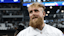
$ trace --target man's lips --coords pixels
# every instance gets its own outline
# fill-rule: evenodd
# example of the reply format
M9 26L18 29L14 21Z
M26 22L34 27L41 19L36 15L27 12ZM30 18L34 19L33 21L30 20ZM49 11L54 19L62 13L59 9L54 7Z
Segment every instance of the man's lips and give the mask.
M31 18L34 19L39 17L33 17L35 18Z
M37 19L38 18L34 18L33 20L32 18L32 21L36 21Z
M38 18L35 18L32 20L36 19Z
M36 20L38 18L36 17L31 20Z

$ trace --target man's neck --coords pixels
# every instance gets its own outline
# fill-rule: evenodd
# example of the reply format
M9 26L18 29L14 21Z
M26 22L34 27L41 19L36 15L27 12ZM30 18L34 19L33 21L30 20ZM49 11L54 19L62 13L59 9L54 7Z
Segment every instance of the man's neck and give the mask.
M42 30L44 28L45 24L44 22L41 27L37 28L40 30Z

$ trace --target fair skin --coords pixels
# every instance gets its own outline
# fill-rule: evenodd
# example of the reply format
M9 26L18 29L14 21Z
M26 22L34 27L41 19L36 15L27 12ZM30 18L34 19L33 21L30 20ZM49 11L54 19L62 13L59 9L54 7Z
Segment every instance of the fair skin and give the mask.
M36 15L37 17L41 17L44 20L45 12L44 11L43 8L40 7L30 7L28 8L29 10L28 11L29 11L29 17L30 17L30 19L32 19L32 21L37 21L37 18L34 18L34 19L31 18L33 17L33 15ZM41 29L46 25L44 24L41 26ZM45 23L43 22L43 23Z

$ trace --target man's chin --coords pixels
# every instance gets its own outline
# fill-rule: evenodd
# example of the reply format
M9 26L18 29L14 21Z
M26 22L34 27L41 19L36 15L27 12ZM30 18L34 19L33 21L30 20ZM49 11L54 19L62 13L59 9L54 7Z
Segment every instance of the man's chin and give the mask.
M28 24L34 28L40 28L38 27L42 26L43 23L42 18L36 18L38 19L30 20L30 24Z

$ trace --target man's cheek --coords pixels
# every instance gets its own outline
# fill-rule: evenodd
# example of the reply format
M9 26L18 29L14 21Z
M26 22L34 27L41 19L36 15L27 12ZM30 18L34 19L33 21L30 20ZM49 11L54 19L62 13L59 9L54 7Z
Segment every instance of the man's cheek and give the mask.
M30 18L32 15L33 14L29 14Z
M32 19L31 15L30 17L30 21Z

